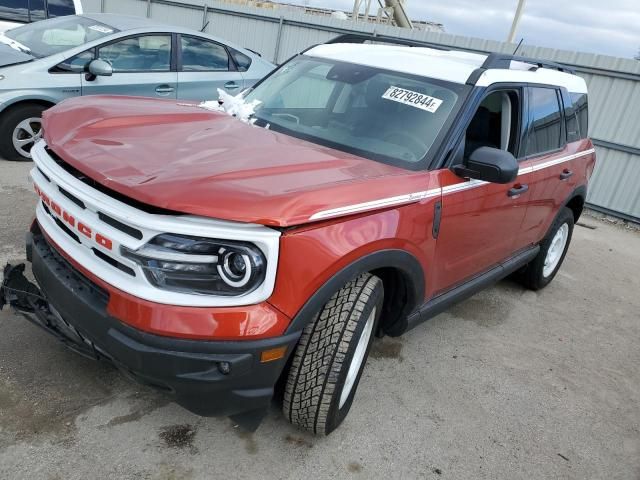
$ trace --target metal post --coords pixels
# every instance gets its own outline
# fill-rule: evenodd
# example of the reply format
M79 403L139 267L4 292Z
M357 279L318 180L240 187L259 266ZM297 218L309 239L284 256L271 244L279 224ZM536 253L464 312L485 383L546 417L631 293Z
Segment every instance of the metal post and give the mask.
M518 3L509 35L506 41L513 44L517 30L521 17L523 13L524 7L526 0L519 0Z
M149 18L150 18L151 8L151 0L147 0L147 6L146 17Z
M101 13L105 13L105 0L101 0L100 5L100 9Z
M282 33L283 29L284 17L280 16L277 36L274 55L273 62L276 64L278 64L279 51L280 49Z

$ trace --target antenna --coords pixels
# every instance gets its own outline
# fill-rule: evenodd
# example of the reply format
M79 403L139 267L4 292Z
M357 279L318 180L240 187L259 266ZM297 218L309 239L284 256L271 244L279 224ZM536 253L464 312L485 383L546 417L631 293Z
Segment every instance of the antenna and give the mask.
M515 55L519 49L523 42L524 38L522 37L516 47L512 55Z

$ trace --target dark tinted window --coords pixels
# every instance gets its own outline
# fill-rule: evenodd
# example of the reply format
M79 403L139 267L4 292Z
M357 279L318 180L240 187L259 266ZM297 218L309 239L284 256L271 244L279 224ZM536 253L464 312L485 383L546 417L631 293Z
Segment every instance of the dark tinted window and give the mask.
M33 22L46 19L45 4L44 0L29 0L30 21Z
M557 90L550 88L542 88L532 87L530 91L529 113L530 123L527 142L526 155L529 156L538 154L560 148L563 144L561 137L562 131L562 118L559 100Z
M132 37L101 47L98 52L98 58L111 62L114 72L127 72L170 71L171 35L145 35L143 36Z
M586 93L570 93L573 105L574 110L576 113L580 135L580 138L588 138L588 101Z
M580 139L580 133L576 113L569 94L563 90L562 95L564 106L565 128L567 140L568 143L576 141Z
M182 71L229 71L229 58L226 49L217 43L194 37L181 36L182 62Z
M252 62L251 58L235 50L230 49L232 56L237 66L239 71L243 72L248 70Z
M28 13L28 0L0 0L0 19L21 22L28 22L29 18Z
M63 16L75 14L75 8L72 0L48 0L48 13L49 17Z

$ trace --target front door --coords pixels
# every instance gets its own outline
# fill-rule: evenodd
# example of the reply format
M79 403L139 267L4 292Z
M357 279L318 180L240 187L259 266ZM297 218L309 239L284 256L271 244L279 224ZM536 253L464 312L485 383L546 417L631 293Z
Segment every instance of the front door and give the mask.
M516 249L516 241L526 212L528 199L528 177L522 174L514 181L507 184L496 184L460 178L447 168L438 172L442 193L441 223L436 248L434 291L436 295L444 292L487 270L513 255ZM507 150L518 157L522 135L524 92L521 88L493 90L484 97L471 120L452 160L459 163L479 147L485 146Z
M232 95L236 95L241 92L244 87L243 75L238 71L226 48L222 45L207 39L193 36L181 35L178 44L179 51L178 58L178 98L184 100L204 101L211 100L217 100L219 96L217 90L221 89Z
M105 94L143 96L159 98L176 98L177 92L177 73L171 69L171 34L146 34L129 37L109 43L98 48L96 57L111 63L113 70L113 76L100 76L93 78L82 76L82 95Z

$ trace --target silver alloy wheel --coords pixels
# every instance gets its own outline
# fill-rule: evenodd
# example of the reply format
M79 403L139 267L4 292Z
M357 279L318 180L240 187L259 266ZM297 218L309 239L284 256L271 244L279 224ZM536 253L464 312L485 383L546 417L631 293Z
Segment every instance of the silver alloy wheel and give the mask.
M42 137L41 118L37 117L31 117L19 122L13 132L12 139L13 145L18 153L25 158L32 158L30 153L31 147Z
M547 252L545 259L542 273L545 278L549 277L555 270L562 256L568 239L569 231L569 227L567 223L563 223L554 236Z
M346 380L342 390L339 402L339 408L342 408L349 396L353 388L366 353L370 338L372 334L376 313L376 308L374 307L367 320L357 345L349 367Z

